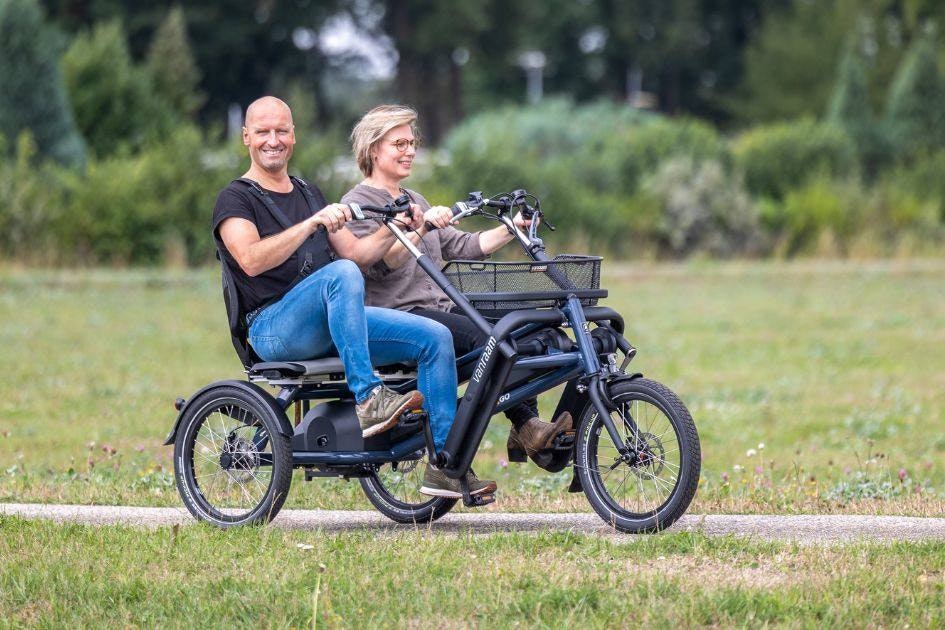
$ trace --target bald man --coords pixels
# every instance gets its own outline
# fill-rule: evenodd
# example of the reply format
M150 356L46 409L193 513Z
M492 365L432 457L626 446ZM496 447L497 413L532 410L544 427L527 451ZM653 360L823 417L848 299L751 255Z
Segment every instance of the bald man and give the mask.
M454 351L449 330L432 320L394 310L364 306L364 283L359 267L369 267L382 258L395 239L388 230L379 230L365 239L356 237L344 224L352 218L346 205L328 204L318 188L288 174L288 165L296 141L291 111L286 103L270 95L253 102L247 109L242 135L251 163L243 177L230 183L218 196L211 226L222 261L230 267L249 328L248 339L256 354L265 361L307 360L337 355L342 359L364 438L392 428L405 410L418 407L425 401L437 447L443 446L455 413L456 379ZM413 361L418 365L420 390L399 395L382 384L371 366Z

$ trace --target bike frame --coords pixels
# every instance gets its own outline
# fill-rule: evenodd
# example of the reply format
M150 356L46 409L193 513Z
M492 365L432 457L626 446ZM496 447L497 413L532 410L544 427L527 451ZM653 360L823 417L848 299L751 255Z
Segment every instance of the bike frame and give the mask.
M623 338L624 322L620 315L608 307L583 307L581 298L606 297L605 290L579 290L566 288L542 296L561 300L561 307L515 310L505 315L493 325L481 315L435 264L409 240L389 215L382 220L424 271L488 337L484 346L458 359L457 366L461 382L468 380L466 391L458 402L455 418L443 449L435 452L429 429L405 439L382 451L293 452L293 466L321 466L347 476L359 476L359 466L420 458L426 448L433 463L449 477L463 479L470 467L492 416L561 384L577 379L579 392L586 393L615 444L621 445L620 454L629 458L629 450L613 421L604 388L608 378L623 372L612 363L602 367L590 333L589 322L609 327L628 361L633 355L632 346ZM577 347L574 351L536 356L518 355L514 341L544 328L566 326L573 330ZM343 380L318 384L272 383L282 387L275 399L284 410L297 401L306 405L309 400L351 396ZM519 230L509 216L500 213L496 218L506 226L534 261L549 260L540 240ZM394 386L400 392L416 387L416 379L408 379Z

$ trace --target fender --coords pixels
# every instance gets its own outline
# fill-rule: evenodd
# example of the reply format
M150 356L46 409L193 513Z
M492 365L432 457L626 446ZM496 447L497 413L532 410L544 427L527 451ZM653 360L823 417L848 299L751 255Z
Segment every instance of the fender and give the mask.
M571 403L572 407L572 417L577 424L583 416L584 411L590 403L589 397L584 393L572 399ZM573 471L572 481L568 489L569 493L583 492L583 488L576 467ZM607 386L609 389L610 384L615 382L630 381L644 377L641 372L621 375L609 380ZM578 441L576 434L575 438L574 449L571 454L571 461L576 460L576 450ZM560 412L556 410L554 418ZM580 428L575 424L576 431Z
M254 383L236 380L224 380L212 383L195 392L182 406L172 429L165 440L164 445L173 445L175 441L177 432L184 414L188 412L192 401L202 394L212 389L226 387L242 389L272 410L278 420L281 434L291 438L293 430L284 411L270 394Z

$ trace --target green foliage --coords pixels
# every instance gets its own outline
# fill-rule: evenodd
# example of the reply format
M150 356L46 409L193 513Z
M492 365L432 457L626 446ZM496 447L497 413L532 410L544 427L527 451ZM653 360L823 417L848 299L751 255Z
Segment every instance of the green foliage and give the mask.
M122 24L118 20L97 24L92 30L78 34L63 57L64 77L80 129L93 152L100 157L111 156L127 149L138 150L150 139L160 139L172 126L172 115L168 105L155 94L148 73L134 64L129 53Z
M181 119L193 119L206 99L205 95L199 92L200 72L188 41L185 17L179 5L172 8L155 33L149 49L146 62L153 84L155 93L165 100Z
M744 53L745 68L740 93L730 100L731 108L740 119L747 122L760 122L819 115L823 112L830 96L833 76L824 72L824 61L839 59L843 43L854 24L860 8L854 0L839 0L835 2L793 2L780 9L776 8L768 12Z
M627 232L646 242L656 238L655 208L645 195L639 195L641 180L656 171L662 161L678 155L698 160L712 159L726 165L730 160L725 143L710 126L695 121L669 119L620 105L601 103L579 106L563 100L549 100L536 107L519 108L508 107L472 117L453 130L445 143L450 162L436 168L430 180L438 190L452 190L453 199L463 197L468 190L484 190L488 195L522 187L540 196L551 219L568 217L561 238L580 233L595 244L628 251ZM423 192L424 182L415 184Z
M0 160L0 258L16 260L25 263L42 265L54 262L53 253L56 247L55 237L50 227L61 213L61 201L58 189L50 184L55 175L53 167L48 164L38 166L37 146L30 132L24 130L17 139L13 160Z
M820 175L835 177L849 175L855 170L855 148L852 141L844 131L833 126L806 119L800 121L780 123L755 128L734 140L733 151L737 165L745 173L746 183L751 192L758 195L780 199L812 177Z
M44 24L42 12L36 0L0 0L0 134L12 139L29 130L40 154L69 165L81 165L85 158L85 147L77 131L73 115L61 83L59 67L57 61L58 40L51 28Z
M881 165L888 163L889 157L884 137L871 107L869 83L865 64L860 51L861 46L858 39L851 38L841 58L836 80L827 110L825 122L844 130L855 144L860 162L865 172L873 175Z
M817 178L800 188L788 192L783 204L770 206L766 219L781 236L783 253L790 255L802 253L836 254L836 251L817 251L817 247L833 247L837 237L849 237L857 222L857 212L859 205L858 189L850 187L844 190L824 178ZM820 241L823 236L827 241Z
M725 257L737 254L758 253L763 248L763 238L759 223L757 209L738 179L728 175L722 165L713 160L698 162L690 157L673 159L663 162L659 170L645 184L646 192L659 202L661 212L658 224L658 235L670 253L677 256L699 253Z
M181 127L160 144L133 157L117 156L91 163L86 174L70 178L65 186L69 218L59 228L63 245L83 262L120 264L191 263L210 260L212 251L208 223L216 195L232 177L235 165L229 163L209 164L213 154L204 154L206 146L201 134L196 129Z
M945 142L945 82L939 69L937 57L939 50L938 40L926 34L915 41L901 62L889 91L885 115L885 125L892 146L897 157L908 159L942 147Z

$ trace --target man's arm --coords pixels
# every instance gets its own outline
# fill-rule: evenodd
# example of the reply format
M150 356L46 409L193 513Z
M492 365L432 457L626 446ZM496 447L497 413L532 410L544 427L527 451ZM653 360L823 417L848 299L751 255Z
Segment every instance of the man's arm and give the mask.
M340 204L331 204L307 219L277 234L261 239L255 224L247 219L232 217L223 220L219 227L219 235L229 252L248 276L254 277L285 262L319 226L323 226L331 233L335 233L343 227L344 222L350 219L350 213L347 207Z

